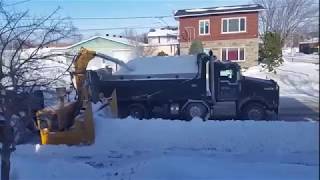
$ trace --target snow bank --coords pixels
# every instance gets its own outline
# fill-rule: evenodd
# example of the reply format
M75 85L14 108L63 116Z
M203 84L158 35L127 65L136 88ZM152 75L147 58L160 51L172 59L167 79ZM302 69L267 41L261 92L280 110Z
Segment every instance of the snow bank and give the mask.
M181 179L196 178L219 179L227 177L234 180L239 174L252 180L262 176L267 179L295 177L316 177L316 170L319 162L313 158L319 153L319 122L306 122L228 121L210 121L204 122L198 118L190 122L163 120L136 120L131 118L123 119L112 119L105 116L103 112L95 113L96 143L90 146L19 145L12 156L12 179L36 179L40 177L44 179L106 179L110 178L115 179ZM230 169L222 171L227 165L235 174L229 173ZM292 169L296 169L299 173L289 173ZM311 163L311 166L301 165ZM220 171L213 173L212 169ZM98 108L94 106L94 111Z
M90 146L85 146L80 148L76 146L68 147L63 145L59 146L41 146L36 153L46 153L59 152L64 154L79 155L102 153L109 150L145 150L160 151L168 149L192 149L197 150L212 149L218 152L229 152L246 153L259 152L276 153L313 152L319 152L319 138L317 135L319 131L318 122L292 122L270 121L211 121L203 122L199 119L194 119L192 122L163 120L155 119L139 121L131 118L123 119L118 119L104 118L100 117L96 117L96 141L94 145ZM35 147L27 151L35 151ZM26 152L25 148L21 146L24 152Z
M133 59L126 64L134 69L134 71L128 71L128 70L124 68L119 68L121 69L113 74L122 75L138 75L151 74L149 75L156 74L171 74L192 73L197 73L197 56L193 56L189 55L191 56L170 56L164 57L162 56L150 57Z
M140 121L129 118L123 120L96 118L97 127L96 134L96 146L104 147L108 149L127 149L150 150L154 151L173 148L174 149L213 149L222 152L257 152L280 153L305 152L319 152L318 141L319 137L317 135L319 131L318 123L300 122L269 122L265 121L261 122L253 121L212 121L206 122L196 119L190 122L163 120L148 120Z

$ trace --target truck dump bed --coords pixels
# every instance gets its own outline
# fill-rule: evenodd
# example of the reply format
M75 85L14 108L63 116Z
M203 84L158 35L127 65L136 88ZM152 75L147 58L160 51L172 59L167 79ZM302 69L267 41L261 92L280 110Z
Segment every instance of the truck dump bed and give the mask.
M191 84L195 87L206 86L200 79L200 72L198 71L197 56L175 56L171 57L155 57L134 59L126 64L134 70L132 71L123 68L111 75L111 74L103 70L93 71L88 72L93 94L93 100L96 101L99 93L103 92L106 97L110 96L113 90L116 89L119 101L124 100L130 100L134 99L139 100L139 99L144 100L147 98L155 98L160 100L170 97L177 99L184 99L191 96L199 96L204 92L198 92L201 90L206 88L196 88L190 89ZM188 89L188 92L183 92L184 89Z

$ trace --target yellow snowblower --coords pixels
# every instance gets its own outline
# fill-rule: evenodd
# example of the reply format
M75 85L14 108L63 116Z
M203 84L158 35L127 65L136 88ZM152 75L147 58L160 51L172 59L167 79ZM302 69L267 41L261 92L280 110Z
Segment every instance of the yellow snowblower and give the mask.
M75 81L75 86L77 93L77 99L72 102L64 102L64 97L66 93L66 88L57 88L57 95L59 99L59 104L53 107L48 107L37 112L37 122L40 133L41 143L44 144L68 144L67 145L90 144L94 143L95 137L95 133L92 108L88 84L86 82L86 69L90 61L95 57L99 57L118 64L125 67L130 70L132 70L123 62L115 58L83 48L80 51L73 61L74 71L72 75ZM117 117L117 104L116 89L112 94L110 106L114 117Z

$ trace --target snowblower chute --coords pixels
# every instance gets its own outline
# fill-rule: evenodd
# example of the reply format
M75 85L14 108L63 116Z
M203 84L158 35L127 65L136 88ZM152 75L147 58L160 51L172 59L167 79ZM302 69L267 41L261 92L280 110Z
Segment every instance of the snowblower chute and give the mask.
M57 88L57 94L60 101L59 104L54 107L46 108L37 112L38 129L40 130L41 144L66 144L70 145L85 144L90 144L94 143L95 135L92 108L88 84L86 83L86 69L89 62L95 57L99 57L118 64L130 70L131 70L124 62L112 57L82 48L73 61L74 68L73 77L75 81L75 87L77 91L77 99L73 102L64 102L65 88ZM115 89L110 103L113 114L116 118L117 106Z

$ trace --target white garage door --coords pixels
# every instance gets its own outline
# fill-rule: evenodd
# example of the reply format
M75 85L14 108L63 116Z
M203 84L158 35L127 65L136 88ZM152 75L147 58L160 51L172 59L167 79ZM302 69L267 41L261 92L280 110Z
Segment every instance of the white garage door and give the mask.
M113 55L112 56L125 62L128 62L131 58L132 60L132 51L130 50L113 50L112 53Z
M125 62L127 62L132 59L134 58L132 54L133 54L132 51L133 50L113 50L112 53L113 54L112 57L119 59ZM116 71L120 68L117 66L112 68L116 70Z

